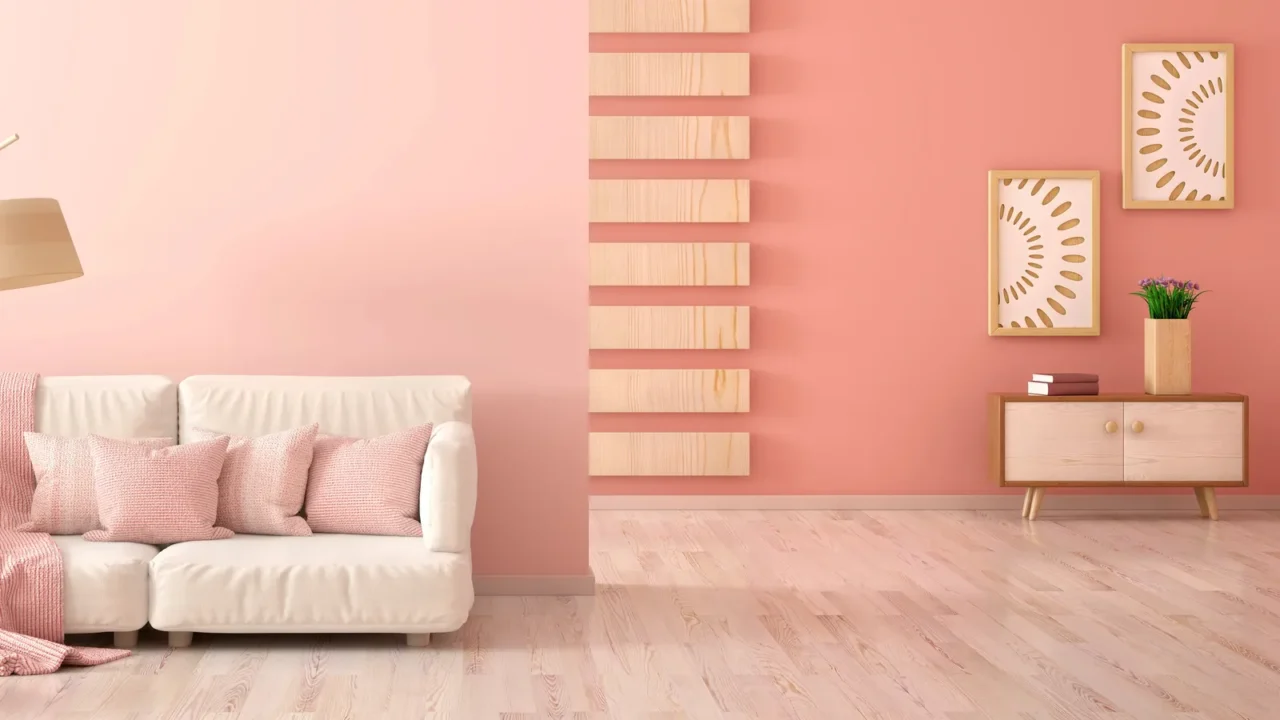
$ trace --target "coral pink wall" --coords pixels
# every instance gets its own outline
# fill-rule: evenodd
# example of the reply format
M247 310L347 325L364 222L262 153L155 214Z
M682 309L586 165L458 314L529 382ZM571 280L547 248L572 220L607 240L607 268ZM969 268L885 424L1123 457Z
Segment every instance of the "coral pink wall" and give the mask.
M1280 164L1280 98L1274 87L1280 73L1279 6L1266 0L1207 4L1188 0L1086 0L1065 4L981 0L919 3L755 0L750 36L593 36L593 51L751 51L754 95L741 99L595 99L593 114L744 114L753 117L753 158L747 162L592 162L592 177L747 177L753 181L750 226L620 226L591 228L593 241L751 241L753 287L729 289L596 289L593 303L751 304L752 350L741 352L689 353L592 352L592 367L748 367L754 372L750 416L593 416L592 430L750 430L753 434L753 466L750 478L592 479L592 493L934 494L995 492L986 478L984 392L1020 389L1031 371L1098 371L1105 391L1141 391L1143 305L1126 294L1142 276L1161 273L1194 278L1214 290L1195 313L1195 389L1242 391L1252 396L1252 493L1280 493L1280 420L1280 323L1271 312L1280 210L1273 170ZM989 169L1077 168L1102 170L1103 336L1083 339L990 338L986 334L986 174ZM1223 212L1121 211L1120 67L1122 42L1235 42L1237 50L1237 210Z
M227 0L223 2L0 1L0 133L19 131L24 140L0 155L0 197L53 196L61 200L87 274L71 283L0 294L3 365L54 374L143 373L416 374L463 373L473 378L482 478L475 542L477 572L489 574L577 574L586 572L586 199L586 14L578 4L436 1L390 3Z

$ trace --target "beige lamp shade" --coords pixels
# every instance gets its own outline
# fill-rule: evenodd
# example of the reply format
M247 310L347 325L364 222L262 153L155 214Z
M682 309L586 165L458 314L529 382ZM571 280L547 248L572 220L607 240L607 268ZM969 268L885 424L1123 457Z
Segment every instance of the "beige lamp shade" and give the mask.
M0 200L0 291L59 282L81 277L83 271L58 202L54 198Z

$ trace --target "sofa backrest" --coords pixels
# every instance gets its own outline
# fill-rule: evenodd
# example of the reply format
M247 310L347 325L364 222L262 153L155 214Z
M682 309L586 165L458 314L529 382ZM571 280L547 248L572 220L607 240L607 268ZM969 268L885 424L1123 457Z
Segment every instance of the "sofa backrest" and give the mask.
M178 386L168 377L148 375L127 376L49 376L40 378L36 394L36 432L63 437L79 437L95 434L116 438L163 437L177 441Z
M459 376L354 377L264 376L208 376L190 376L179 385L179 441L184 442L194 428L245 436L260 436L318 422L322 433L352 437L374 437L430 422L471 421L470 380Z

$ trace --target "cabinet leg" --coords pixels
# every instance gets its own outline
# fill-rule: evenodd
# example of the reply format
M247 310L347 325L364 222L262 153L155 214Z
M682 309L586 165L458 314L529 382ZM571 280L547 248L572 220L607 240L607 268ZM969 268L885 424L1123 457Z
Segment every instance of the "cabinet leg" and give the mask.
M1037 519L1045 494L1045 487L1032 488L1034 492L1030 499L1030 505L1028 515L1028 520L1033 520Z
M1200 487L1193 488L1201 517L1209 517L1209 512L1205 497L1205 488Z
M1216 521L1219 517L1215 491L1214 487L1199 488L1201 497L1202 515Z
M1021 516L1023 518L1028 518L1032 504L1036 489L1033 487L1026 488Z

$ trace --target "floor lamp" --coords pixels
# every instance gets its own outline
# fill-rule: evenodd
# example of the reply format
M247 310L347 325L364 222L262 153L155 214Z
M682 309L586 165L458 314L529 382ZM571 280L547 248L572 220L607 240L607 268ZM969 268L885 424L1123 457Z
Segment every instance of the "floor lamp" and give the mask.
M59 204L56 200L45 198L0 200L0 291L53 283L82 277L83 271ZM0 141L0 151L18 141L17 134Z

